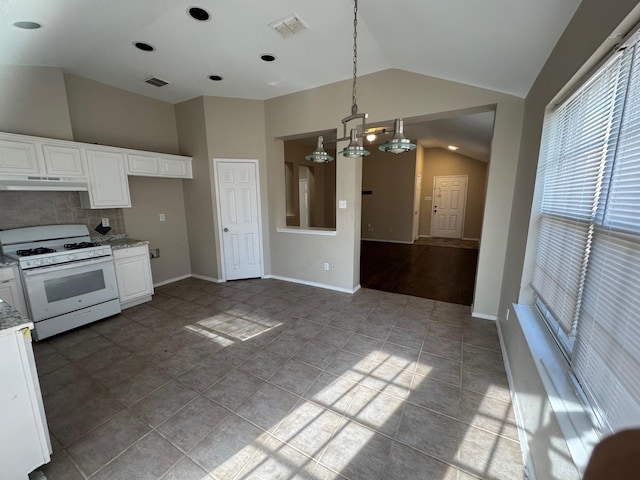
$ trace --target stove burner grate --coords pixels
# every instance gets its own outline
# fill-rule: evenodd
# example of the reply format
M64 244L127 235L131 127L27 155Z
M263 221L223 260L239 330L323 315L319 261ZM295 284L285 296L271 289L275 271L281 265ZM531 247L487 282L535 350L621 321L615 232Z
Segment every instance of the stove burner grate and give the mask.
M72 250L86 248L92 247L99 246L99 244L91 242L79 242L81 243L64 244L64 248L68 250Z
M19 256L30 256L56 252L56 250L54 249L44 247L40 247L38 248L18 250L17 249L16 254Z

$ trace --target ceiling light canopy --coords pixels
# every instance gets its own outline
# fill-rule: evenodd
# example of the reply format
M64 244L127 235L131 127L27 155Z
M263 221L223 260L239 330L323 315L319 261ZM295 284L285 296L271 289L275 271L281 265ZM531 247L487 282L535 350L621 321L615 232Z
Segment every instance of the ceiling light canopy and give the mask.
M337 142L346 140L350 140L348 146L338 153L348 158L358 158L371 154L361 144L361 138L372 132L368 132L365 121L368 116L366 113L359 113L358 109L356 95L357 85L357 22L358 0L354 0L353 19L353 74L351 114L341 120L343 127L343 137L336 139ZM394 133L393 139L379 147L380 150L397 154L415 149L417 146L403 136L403 123L402 119L395 119L393 130L382 129L382 131L377 133ZM318 138L318 146L315 151L310 154L305 156L307 160L318 163L325 163L334 159L326 153L322 147L322 137ZM351 128L347 136L347 128L348 122L361 120L360 133L358 132L358 128Z

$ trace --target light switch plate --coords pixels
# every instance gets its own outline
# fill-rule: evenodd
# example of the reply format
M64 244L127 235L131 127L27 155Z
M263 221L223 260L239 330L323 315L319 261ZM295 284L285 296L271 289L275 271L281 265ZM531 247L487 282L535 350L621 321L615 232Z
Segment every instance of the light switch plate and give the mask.
M342 209L346 209L347 207L347 201L345 200L339 200L339 208Z

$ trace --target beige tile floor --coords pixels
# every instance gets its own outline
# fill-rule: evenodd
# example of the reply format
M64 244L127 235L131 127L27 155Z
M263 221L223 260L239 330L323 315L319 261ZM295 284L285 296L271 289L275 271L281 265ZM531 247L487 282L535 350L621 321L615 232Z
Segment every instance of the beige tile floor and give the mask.
M366 289L350 295L273 280L249 280L218 284L189 279L158 288L152 302L126 310L120 315L34 345L54 451L51 463L40 469L50 480L178 479L182 480L271 479L399 479L442 480L484 478L505 480L524 478L521 452L495 326L492 322L470 318L467 307Z

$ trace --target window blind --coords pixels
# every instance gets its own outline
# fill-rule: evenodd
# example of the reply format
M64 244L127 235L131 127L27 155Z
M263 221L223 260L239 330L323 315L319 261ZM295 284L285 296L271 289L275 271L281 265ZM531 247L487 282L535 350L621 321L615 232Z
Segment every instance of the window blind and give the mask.
M537 227L537 245L532 284L546 319L551 318L551 330L564 348L574 373L601 420L605 432L640 425L640 324L640 50L637 36L628 42L620 53L606 63L570 97L546 116L537 179L537 204L533 209Z

